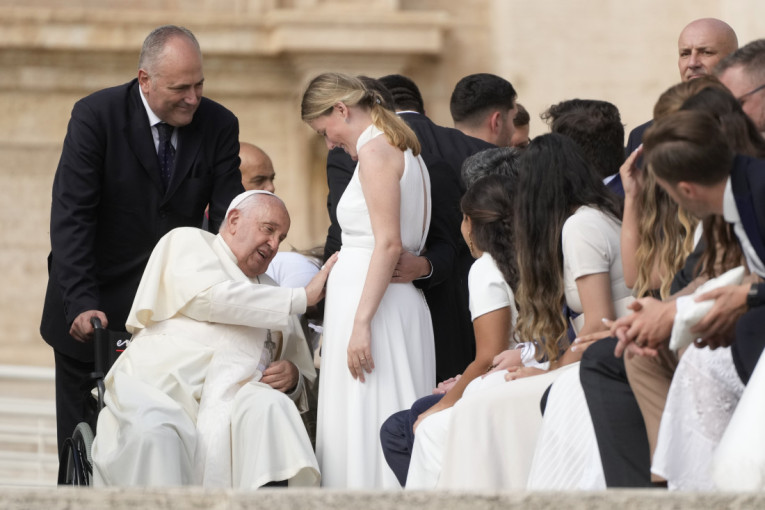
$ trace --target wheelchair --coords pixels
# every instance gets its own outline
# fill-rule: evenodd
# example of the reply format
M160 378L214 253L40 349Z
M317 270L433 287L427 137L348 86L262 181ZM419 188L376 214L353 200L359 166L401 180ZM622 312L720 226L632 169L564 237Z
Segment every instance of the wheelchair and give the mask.
M64 485L87 486L91 484L93 469L91 450L94 437L95 426L98 414L104 408L104 396L105 392L104 379L105 375L121 353L130 343L131 334L124 331L115 331L104 329L99 318L93 317L90 322L94 328L94 364L95 370L90 375L94 382L97 396L94 400L93 419L89 422L82 422L77 425L71 437L65 440L59 456L61 475L60 484Z

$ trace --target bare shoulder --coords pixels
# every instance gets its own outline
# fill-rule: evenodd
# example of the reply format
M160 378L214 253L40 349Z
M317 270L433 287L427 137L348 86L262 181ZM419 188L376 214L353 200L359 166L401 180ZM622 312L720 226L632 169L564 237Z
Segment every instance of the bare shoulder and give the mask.
M403 174L404 166L404 153L396 147L392 146L384 135L380 135L371 140L362 147L358 154L360 177L369 177L376 175L384 174L388 176L394 176L399 180Z

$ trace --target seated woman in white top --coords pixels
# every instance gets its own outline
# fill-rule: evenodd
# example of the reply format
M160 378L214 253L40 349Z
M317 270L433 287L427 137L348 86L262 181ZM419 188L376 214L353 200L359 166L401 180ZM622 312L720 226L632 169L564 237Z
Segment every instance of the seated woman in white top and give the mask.
M516 284L517 278L512 241L512 210L513 178L493 175L482 178L470 187L460 203L463 213L462 234L476 260L470 269L468 281L470 310L476 338L476 357L463 373L448 382L448 391L443 391L445 385L439 385L432 395L420 399L409 409L392 415L381 427L381 441L386 459L402 485L406 484L407 471L414 437L413 431L429 416L427 423L447 423L451 407L458 401L469 382L485 374L490 368L495 356L516 343L513 339L513 327L517 314L512 287Z
M520 307L516 336L521 340L541 339L535 361L547 360L542 366L511 366L509 372L500 371L483 379L478 390L467 389L463 398L454 408L443 455L443 465L436 484L440 487L467 489L500 489L525 488L541 417L539 403L544 390L564 372L577 369L582 350L568 348L567 319L563 312L563 304L581 315L579 334L605 329L600 318L616 318L616 304L630 299L630 291L624 285L619 247L620 225L620 208L618 200L610 193L584 159L578 146L566 136L551 134L538 137L532 142L521 160L518 189L522 191L515 201L516 239L520 280L517 296Z

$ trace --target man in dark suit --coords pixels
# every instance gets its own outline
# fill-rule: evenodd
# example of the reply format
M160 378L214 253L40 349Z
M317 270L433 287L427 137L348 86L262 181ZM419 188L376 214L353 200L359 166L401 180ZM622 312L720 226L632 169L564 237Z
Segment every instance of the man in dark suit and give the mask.
M678 67L682 83L699 77L712 74L715 67L722 59L736 50L738 46L737 36L731 27L726 23L718 19L710 18L702 18L689 23L680 33L678 41ZM652 124L652 120L633 128L629 135L626 151L627 155L631 154L641 143L644 132Z
M78 423L89 418L93 350L91 318L96 316L111 329L122 330L146 263L156 242L171 229L181 226L200 226L209 203L210 230L217 231L230 200L243 190L239 170L237 117L220 105L202 97L203 76L200 48L192 33L183 27L165 26L156 29L145 39L139 60L138 77L127 84L99 91L75 103L53 185L50 233L52 250L48 260L49 277L40 330L44 340L54 348L56 371L56 403L59 448Z
M592 417L608 487L651 486L650 457L645 427L640 409L629 384L623 359L613 357L616 338L609 338L600 341L584 352L580 368L580 378ZM737 48L737 37L732 28L721 20L706 18L690 22L680 33L678 41L678 67L682 82L711 73L718 61ZM652 125L653 120L635 127L629 134L626 152L628 156L640 146L645 131ZM637 159L637 166L642 168L642 156Z
M450 101L450 110L455 128L470 136L481 139L499 147L511 146L515 130L514 121L517 111L516 102L517 94L511 83L503 78L489 73L477 73L462 78L455 86Z

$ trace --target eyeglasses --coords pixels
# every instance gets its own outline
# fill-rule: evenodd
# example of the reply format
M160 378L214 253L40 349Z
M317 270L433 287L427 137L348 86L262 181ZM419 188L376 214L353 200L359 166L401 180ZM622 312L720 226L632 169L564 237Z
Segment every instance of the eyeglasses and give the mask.
M753 94L761 90L765 89L765 84L762 84L754 89L736 98L739 103L743 105L744 101L744 99Z

